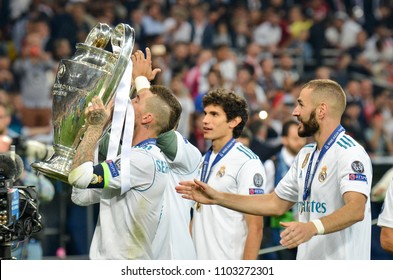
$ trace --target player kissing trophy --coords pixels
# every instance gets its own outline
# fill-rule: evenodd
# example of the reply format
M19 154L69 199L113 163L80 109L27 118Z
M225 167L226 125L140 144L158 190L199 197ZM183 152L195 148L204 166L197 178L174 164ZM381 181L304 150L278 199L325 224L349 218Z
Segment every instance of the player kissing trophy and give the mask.
M54 131L54 153L48 160L34 162L31 166L36 170L46 176L68 183L68 176L76 149L80 143L86 128L85 123L84 111L94 96L100 96L106 106L114 95L129 62L135 42L135 30L127 24L118 24L113 30L108 24L98 23L89 33L84 43L77 43L74 55L69 59L63 59L60 63L53 88L53 95L52 120ZM104 49L111 40L112 52Z

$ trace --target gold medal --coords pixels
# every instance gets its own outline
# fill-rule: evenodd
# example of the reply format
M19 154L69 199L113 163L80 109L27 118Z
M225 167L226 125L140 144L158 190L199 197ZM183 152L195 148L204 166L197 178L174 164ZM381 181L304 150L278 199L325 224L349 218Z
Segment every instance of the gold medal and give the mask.
M198 212L201 206L201 203L197 202L196 203L196 209Z

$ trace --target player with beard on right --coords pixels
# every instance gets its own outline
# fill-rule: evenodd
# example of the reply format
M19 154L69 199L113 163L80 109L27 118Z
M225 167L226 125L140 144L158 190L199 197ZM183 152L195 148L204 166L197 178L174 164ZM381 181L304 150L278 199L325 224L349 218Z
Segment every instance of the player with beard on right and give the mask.
M298 129L299 136L303 137L314 136L315 143L304 146L295 159L290 169L272 193L250 196L221 192L198 180L183 182L175 188L184 198L191 199L203 204L214 204L245 213L264 216L275 216L282 215L296 203L298 207L298 221L280 223L285 229L281 234L280 244L287 248L297 248L297 259L322 259L343 260L370 259L371 243L371 225L370 192L372 181L372 167L370 158L362 146L351 137L345 134L345 130L340 123L346 104L345 94L341 86L332 80L324 79L310 81L303 86L298 99L298 104L294 110L293 115L300 123Z

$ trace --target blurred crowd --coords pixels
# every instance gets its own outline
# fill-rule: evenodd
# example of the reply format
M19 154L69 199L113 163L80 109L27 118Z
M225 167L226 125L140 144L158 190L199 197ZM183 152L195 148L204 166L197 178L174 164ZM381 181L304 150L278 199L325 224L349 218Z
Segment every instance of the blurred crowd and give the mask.
M2 0L1 5L0 32L0 102L8 105L12 119L8 132L38 140L50 144L52 139L51 122L51 91L59 60L72 56L77 42L84 42L87 34L97 22L103 22L115 27L119 23L129 23L135 30L135 49L152 48L154 66L161 68L162 72L155 82L169 86L179 98L184 108L179 130L203 152L207 147L200 130L203 109L201 103L203 95L209 90L216 87L231 88L246 98L250 109L250 121L248 126L255 140L268 147L278 145L283 122L290 119L301 85L307 80L315 78L330 78L339 82L346 91L348 103L343 122L347 132L364 145L371 156L393 155L393 24L392 1L310 0L250 0L246 1L226 0L218 1L188 0L134 1L130 0L104 1L78 0ZM261 159L269 158L268 154Z

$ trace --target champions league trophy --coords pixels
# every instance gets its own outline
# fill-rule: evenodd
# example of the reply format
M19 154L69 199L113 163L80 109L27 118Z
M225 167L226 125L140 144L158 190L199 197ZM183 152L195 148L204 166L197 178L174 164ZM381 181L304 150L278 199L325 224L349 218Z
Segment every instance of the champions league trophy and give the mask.
M37 161L30 166L46 176L68 183L68 176L76 150L80 143L86 129L84 111L94 96L100 96L106 106L114 95L130 59L135 41L135 33L133 28L126 24L119 24L113 29L106 24L99 23L89 33L84 43L77 43L75 54L69 59L63 59L60 63L53 88L53 98L52 119L54 131L54 154L46 161ZM113 52L104 50L110 39Z

